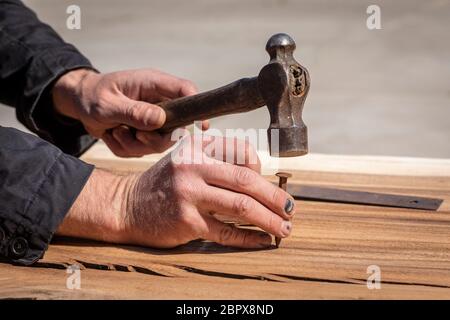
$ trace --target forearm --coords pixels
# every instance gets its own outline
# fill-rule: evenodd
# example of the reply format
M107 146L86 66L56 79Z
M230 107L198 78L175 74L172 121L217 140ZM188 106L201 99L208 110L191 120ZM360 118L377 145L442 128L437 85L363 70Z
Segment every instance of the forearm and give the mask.
M125 216L127 212L127 207L129 195L137 175L119 175L95 168L89 179L68 213L57 231L58 235L70 236L90 239L109 242L126 242L127 234L124 225Z

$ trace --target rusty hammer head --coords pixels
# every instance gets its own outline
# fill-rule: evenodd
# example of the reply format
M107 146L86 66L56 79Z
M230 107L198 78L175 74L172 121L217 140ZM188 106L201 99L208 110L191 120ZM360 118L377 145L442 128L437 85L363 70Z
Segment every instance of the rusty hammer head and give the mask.
M293 55L296 45L292 38L286 34L280 33L271 37L266 44L266 49L270 56L270 62L264 66L257 77L240 79L225 86L191 96L161 102L157 104L166 111L166 122L158 131L165 133L170 132L176 128L186 126L197 120L202 120L224 115L245 112L259 108L266 105L270 113L271 122L268 131L270 150L271 156L286 157L305 155L308 151L307 129L302 119L302 110L310 85L310 79L307 70L294 59Z
M271 122L268 131L268 136L271 156L288 157L300 156L308 153L308 147L307 128L302 119L302 109L310 87L310 79L307 69L299 64L293 57L293 52L297 46L294 41L288 34L280 33L272 36L268 41L266 45L266 50L270 56L270 62L260 72L258 78L258 87L261 95L265 101L270 114Z

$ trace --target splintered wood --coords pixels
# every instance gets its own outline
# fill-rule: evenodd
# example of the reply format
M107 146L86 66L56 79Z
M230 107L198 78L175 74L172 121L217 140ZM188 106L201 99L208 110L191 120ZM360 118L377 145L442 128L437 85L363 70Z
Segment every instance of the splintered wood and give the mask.
M376 174L305 171L290 171L294 175L288 182L371 191L441 198L445 200L437 212L408 209L305 201L297 201L298 212L293 220L293 232L278 249L251 251L238 250L222 247L213 243L196 241L175 249L161 250L130 246L120 246L74 239L55 239L43 259L33 267L21 267L0 263L0 298L71 298L206 299L314 299L318 298L357 299L450 299L450 176L426 175L413 176L390 174L389 163L384 163L386 174ZM149 166L148 161L126 162L112 158L97 158L92 152L84 159L103 167L120 171L140 170ZM80 289L69 289L70 275L66 268L73 264L80 268ZM449 165L441 169L448 173ZM276 181L276 177L270 177L270 181Z

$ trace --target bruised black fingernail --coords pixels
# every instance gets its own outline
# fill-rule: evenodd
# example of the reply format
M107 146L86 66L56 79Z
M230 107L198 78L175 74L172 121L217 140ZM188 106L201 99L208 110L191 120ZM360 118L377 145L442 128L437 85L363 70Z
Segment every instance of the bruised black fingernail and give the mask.
M292 223L289 221L283 221L281 227L281 232L283 237L287 237L291 233L292 227Z
M294 206L294 201L292 199L288 198L286 201L284 209L287 214L291 214L293 212Z

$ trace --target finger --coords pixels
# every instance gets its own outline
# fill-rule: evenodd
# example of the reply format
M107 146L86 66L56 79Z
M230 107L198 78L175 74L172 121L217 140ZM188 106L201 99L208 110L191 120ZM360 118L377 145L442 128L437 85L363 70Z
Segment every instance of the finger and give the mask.
M160 107L156 105L141 101L132 100L124 96L117 99L114 106L111 110L110 120L118 124L124 124L139 130L151 131L162 127L166 119L165 111Z
M130 155L124 150L120 144L112 135L112 130L108 130L102 135L102 139L108 147L116 156L121 157L130 157Z
M286 237L290 234L292 225L290 221L285 220L280 216L273 212L250 196L240 193L232 192L232 191L209 186L204 190L199 198L199 207L207 212L219 212L231 217L235 217L240 221L244 221L253 224L270 233L282 238Z
M155 88L159 94L172 99L180 97L189 96L198 93L198 89L194 83L188 80L176 77L172 75L165 73L161 72L155 84Z
M208 231L203 237L204 239L216 242L222 245L243 248L254 249L270 247L272 242L271 236L264 232L254 230L237 228L232 225L221 222L212 217L204 217L207 224Z
M119 126L112 129L112 135L116 141L120 144L121 148L130 156L138 157L154 152L153 147L146 144L135 138L135 137L129 128L125 126Z
M198 171L207 184L245 194L251 197L261 203L284 219L291 219L295 213L295 202L291 195L277 186L268 181L256 172L246 167L232 165L227 163L217 162L218 163L206 164L198 167Z
M216 137L205 136L205 144L204 151L206 155L217 160L229 163L247 167L259 173L261 170L261 163L258 154L252 145L247 141L235 138L231 138L215 136Z
M173 138L171 133L161 134L157 132L143 131L137 131L135 135L136 139L137 139L145 145L151 147L154 151L159 153L163 152L175 144L178 140L176 138Z

